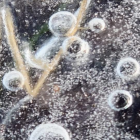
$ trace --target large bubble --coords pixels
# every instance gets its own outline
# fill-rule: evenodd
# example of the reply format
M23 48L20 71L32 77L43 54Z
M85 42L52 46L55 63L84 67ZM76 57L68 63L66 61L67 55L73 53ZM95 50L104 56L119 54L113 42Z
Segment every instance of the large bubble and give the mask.
M50 139L61 140L59 139L66 140L70 140L70 138L68 132L61 126L57 124L53 123L50 123L46 124L41 124L35 128L35 129L32 133L29 139L30 140L41 140L39 139L43 140L48 139L46 140Z
M74 26L75 25L77 20L76 21L76 17L71 13L66 11L62 11L57 13L56 13L51 16L49 22L49 27L52 33L56 36L65 36L68 32L73 30Z

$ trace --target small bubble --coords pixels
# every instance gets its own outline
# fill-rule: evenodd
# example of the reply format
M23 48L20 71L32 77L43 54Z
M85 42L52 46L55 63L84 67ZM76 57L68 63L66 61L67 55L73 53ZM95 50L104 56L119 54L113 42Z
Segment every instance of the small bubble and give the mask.
M24 84L24 78L22 74L20 72L16 71L9 71L11 72L6 73L3 78L3 84L5 87L6 88L11 91L18 91L20 88L21 90Z
M105 28L106 26L104 20L100 18L93 18L89 23L89 27L91 30L92 31L96 33L102 32Z

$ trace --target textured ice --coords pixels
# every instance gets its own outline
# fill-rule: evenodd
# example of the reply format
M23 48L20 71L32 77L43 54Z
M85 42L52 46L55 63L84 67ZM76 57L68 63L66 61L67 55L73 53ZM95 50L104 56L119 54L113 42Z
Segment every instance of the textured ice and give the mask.
M121 78L116 71L117 65L122 58L130 57L136 60L140 63L140 23L139 19L140 11L140 2L136 0L111 0L109 1L105 0L91 1L89 8L83 20L77 34L77 36L89 43L90 49L86 62L79 65L70 61L68 61L64 55L56 69L46 80L39 94L36 98L25 100L27 94L25 90L23 90L16 92L12 92L4 88L1 81L0 86L0 136L6 140L27 140L31 135L35 128L41 124L54 123L63 126L67 131L71 140L136 140L140 139L140 87L140 79L139 75L134 79L129 81ZM46 1L38 0L39 1L31 0L10 0L8 2L12 9L12 13L14 16L15 33L17 36L19 46L21 46L22 42L31 41L34 35L39 34L38 38L31 49L32 49L33 54L42 47L42 44L52 36L51 32L46 30L42 35L40 30L44 24L48 23L50 17L59 11L68 11L74 14L79 7L80 0L75 0L66 2L50 0ZM2 28L2 40L0 50L0 74L1 80L6 73L16 68L7 40L3 25ZM117 90L123 90L130 91L133 98L133 104L127 109L117 112L111 109L108 103L108 99L111 93ZM101 18L106 24L106 28L104 31L97 34L88 29L88 22L94 18ZM41 75L42 71L28 66L27 69L29 72L33 86ZM129 72L131 72L131 67L127 67ZM24 51L20 48L23 56L24 56Z

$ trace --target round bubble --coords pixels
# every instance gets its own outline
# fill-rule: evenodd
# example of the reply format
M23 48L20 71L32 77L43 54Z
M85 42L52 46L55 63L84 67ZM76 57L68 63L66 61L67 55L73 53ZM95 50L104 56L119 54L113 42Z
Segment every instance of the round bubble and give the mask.
M89 54L89 50L90 48L87 42L80 38L76 36L73 36L68 38L63 42L62 47L63 53L65 54L67 59L72 60L79 60L84 58Z
M77 21L75 16L71 13L66 11L60 11L62 12L58 12L54 14L50 17L49 24L49 28L54 35L57 36L65 36L69 31L72 32L72 29L73 31L75 25Z
M103 32L101 31L105 30L106 25L103 19L99 18L94 18L89 22L88 26L89 25L90 30L96 33Z
M17 91L21 89L22 89L22 88L24 84L24 78L22 74L18 71L11 71L7 73L4 75L4 76L2 81L5 88L11 91Z
M133 101L133 98L131 94L129 94L131 93L125 90L117 90L113 92L109 95L108 103L111 108L116 111L119 111L124 110L128 108L132 105Z
M117 66L117 73L122 79L129 80L135 78L137 78L139 76L140 72L140 66L138 62L136 62L138 61L130 57L126 57L128 58L124 58L120 60ZM135 67L135 71L131 74L127 74L127 75L122 73L122 68L124 64L126 64L127 63L132 63L133 65L133 70Z
M68 132L61 126L57 124L53 123L49 123L47 124L41 124L35 128L35 129L32 133L29 139L30 140L40 140L42 138L43 140L46 139L59 139L66 140L70 140L70 138Z

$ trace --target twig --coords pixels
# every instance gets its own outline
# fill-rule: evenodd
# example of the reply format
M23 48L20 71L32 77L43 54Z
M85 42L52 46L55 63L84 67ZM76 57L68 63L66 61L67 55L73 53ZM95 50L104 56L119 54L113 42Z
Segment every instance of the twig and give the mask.
M63 55L62 50L61 48L55 57L54 57L52 61L49 65L49 67L48 65L49 69L45 70L41 77L40 78L34 89L32 94L34 97L38 95L41 88L42 88L43 84L50 73L54 70L56 65L58 64L60 60L62 55ZM83 0L81 3L81 5L77 19L77 24L75 26L74 30L71 32L67 34L67 36L71 36L75 35L78 29L83 17L84 13L86 9L86 7L88 0Z
M58 65L59 62L63 53L62 50L63 49L60 49L56 56L55 56L50 64L48 64L48 69L45 70L41 76L33 91L32 96L34 97L38 95L39 94L39 90L40 90L44 82L50 73L54 70L55 70L55 66Z
M5 27L5 32L7 37L7 41L9 45L12 52L13 57L16 63L16 65L21 73L22 73L24 77L26 82L25 83L25 87L27 91L31 96L32 92L30 85L30 81L29 78L28 73L24 64L22 57L20 53L16 39L15 32L14 33L15 28L14 30L14 25L12 15L9 7L5 7L2 11L2 15L3 23Z
M71 29L67 34L67 36L71 36L75 35L77 31L80 26L80 24L81 22L86 9L86 7L88 0L83 0L81 4L81 5L78 16L77 17L77 21L76 25L72 25L76 27L71 31Z

